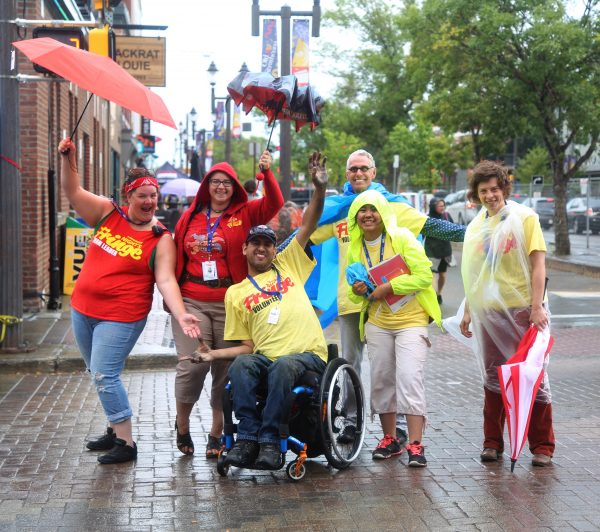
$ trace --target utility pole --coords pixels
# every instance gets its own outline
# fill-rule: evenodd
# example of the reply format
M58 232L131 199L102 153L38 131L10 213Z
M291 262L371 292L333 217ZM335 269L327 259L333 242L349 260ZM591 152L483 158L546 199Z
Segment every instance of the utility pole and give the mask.
M20 128L19 115L19 92L18 81L10 77L0 77L0 112L2 116L0 124L0 210L0 314L4 323L7 323L4 341L0 345L0 350L17 351L23 346L23 332L21 320L23 315L22 252L22 210L19 135ZM11 43L18 38L15 25L4 22L0 34L0 72L8 74L11 70ZM16 14L15 10L16 2L3 0L0 4L0 20L6 21L15 19Z
M312 17L312 37L320 37L320 23L321 13L320 0L314 0L313 11L292 11L291 7L287 5L282 6L280 11L260 11L259 0L253 0L252 11L252 36L260 36L259 23L260 16L279 16L281 20L281 76L289 75L291 71L291 16L306 17ZM280 120L280 149L281 185L282 194L286 200L290 200L291 190L291 122L287 120Z

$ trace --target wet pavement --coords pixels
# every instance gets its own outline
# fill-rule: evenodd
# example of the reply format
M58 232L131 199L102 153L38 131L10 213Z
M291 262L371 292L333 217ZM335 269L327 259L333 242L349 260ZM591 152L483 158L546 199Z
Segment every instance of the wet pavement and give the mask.
M128 371L123 375L134 411L134 430L139 448L137 463L100 466L95 453L84 450L85 439L103 432L104 417L89 379L81 372L62 374L29 374L13 377L12 388L0 399L0 530L382 530L598 530L600 522L600 415L598 411L600 377L598 327L558 329L549 372L552 384L557 447L553 467L533 468L526 448L511 475L509 458L493 464L479 463L482 398L480 380L472 355L454 340L431 330L434 344L428 360L427 380L429 425L424 439L429 466L423 470L407 468L405 456L375 463L369 454L380 436L378 424L370 422L364 448L358 460L346 471L329 470L321 457L310 462L305 478L295 484L282 472L233 471L226 479L218 476L214 462L204 458L203 450L210 420L206 393L192 414L192 432L198 455L184 458L174 446L174 373L169 370Z
M550 366L557 447L552 467L533 468L529 451L525 448L512 475L508 456L498 463L480 464L482 392L479 373L472 354L453 339L430 328L433 344L427 366L428 424L424 439L428 468L408 469L406 455L374 463L370 454L380 436L379 424L369 420L364 448L359 458L346 472L329 469L323 457L310 461L305 478L297 483L288 479L284 471L262 472L235 469L222 479L203 452L211 418L205 391L192 416L191 427L197 455L184 458L175 447L174 353L167 318L157 299L147 326L134 351L124 377L134 412L134 434L140 451L136 463L100 466L94 453L85 450L85 439L101 434L105 426L104 415L74 345L68 317L68 299L62 313L44 313L28 323L27 334L39 346L34 352L0 356L0 531L50 530L318 530L533 530L600 530L600 362L600 310L600 280L551 268L549 290L555 340ZM444 314L454 313L462 296L457 267L452 269L444 293ZM325 332L330 341L340 341L336 323ZM368 363L363 364L364 383L368 383Z

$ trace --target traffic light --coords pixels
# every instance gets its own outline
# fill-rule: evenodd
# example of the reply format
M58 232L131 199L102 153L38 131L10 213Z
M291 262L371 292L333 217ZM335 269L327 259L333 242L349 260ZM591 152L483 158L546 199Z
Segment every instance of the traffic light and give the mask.
M115 35L108 25L106 25L102 28L97 28L90 30L88 38L88 50L99 55L110 57L114 60L116 56Z
M94 10L99 11L103 9L111 9L115 7L119 4L120 4L121 0L92 0L93 8Z
M33 29L33 38L41 38L43 37L52 38L62 43L82 49L86 49L82 28L64 28L42 27L37 27ZM51 74L52 72L34 63L34 68L36 72L47 74Z

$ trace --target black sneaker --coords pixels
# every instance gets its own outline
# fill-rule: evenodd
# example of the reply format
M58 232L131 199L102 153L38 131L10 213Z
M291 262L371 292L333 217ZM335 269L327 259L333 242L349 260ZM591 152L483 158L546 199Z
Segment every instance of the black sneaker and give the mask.
M408 439L407 433L401 428L400 427L396 427L396 438L398 439L401 446L405 446L406 443Z
M356 427L353 425L346 425L337 437L337 442L341 444L349 444L355 441L356 433Z
M97 439L88 441L86 444L87 449L94 451L103 450L110 450L114 447L115 443L116 435L111 427L107 427L106 433Z
M424 446L420 442L416 441L412 443L407 445L406 448L408 452L408 458L409 456L408 465L411 467L424 467L428 464L424 454Z
M280 445L276 443L262 443L260 446L260 451L255 463L255 465L265 469L279 469L282 464Z
M125 440L115 437L113 449L108 453L98 457L98 461L102 464L110 464L121 463L131 461L137 459L137 447L134 441L133 446L126 445Z
M224 459L224 464L228 466L232 465L238 467L247 467L253 465L259 452L259 445L257 441L247 440L237 440L231 450L227 454Z
M376 448L372 453L372 459L387 459L393 456L399 455L404 451L397 438L393 437L387 434L386 434L382 440L381 439Z

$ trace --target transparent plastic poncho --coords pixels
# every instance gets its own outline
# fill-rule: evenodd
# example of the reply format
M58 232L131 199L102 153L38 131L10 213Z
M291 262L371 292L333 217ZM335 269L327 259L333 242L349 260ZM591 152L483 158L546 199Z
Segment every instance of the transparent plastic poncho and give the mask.
M464 287L472 321L471 328L477 341L473 345L482 374L484 387L500 394L497 368L513 355L522 337L528 329L531 301L531 269L524 225L526 218L536 215L532 210L513 201L509 201L495 216L488 216L484 207L467 228L464 242L461 269ZM549 382L545 371L549 357L547 357L544 368L544 377L535 401L547 403L551 402Z

